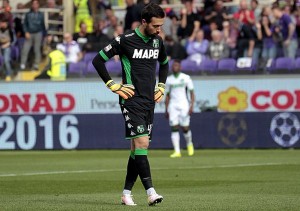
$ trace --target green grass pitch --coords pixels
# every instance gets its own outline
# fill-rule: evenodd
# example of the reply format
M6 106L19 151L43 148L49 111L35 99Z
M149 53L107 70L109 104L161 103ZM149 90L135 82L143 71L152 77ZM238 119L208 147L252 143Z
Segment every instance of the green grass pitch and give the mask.
M196 150L194 157L188 157L183 150L183 158L169 159L170 150L149 150L149 157L154 185L158 193L164 196L164 202L154 207L148 207L147 198L139 179L133 190L134 199L138 205L134 207L120 206L120 200L129 150L40 151L0 151L0 211L11 210L91 210L165 210L169 211L180 210L260 210L281 211L300 210L300 150L233 150Z

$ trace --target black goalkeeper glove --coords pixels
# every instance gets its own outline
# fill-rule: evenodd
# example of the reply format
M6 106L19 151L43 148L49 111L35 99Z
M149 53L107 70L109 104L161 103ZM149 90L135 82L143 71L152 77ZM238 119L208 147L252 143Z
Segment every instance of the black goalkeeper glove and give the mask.
M156 103L159 103L163 98L165 90L165 84L163 83L158 83L156 87L155 88L154 95L154 99Z
M109 80L106 84L107 87L113 92L117 94L122 97L122 98L126 100L127 99L133 97L135 88L134 87L133 85L129 84L118 84L113 81L114 80Z

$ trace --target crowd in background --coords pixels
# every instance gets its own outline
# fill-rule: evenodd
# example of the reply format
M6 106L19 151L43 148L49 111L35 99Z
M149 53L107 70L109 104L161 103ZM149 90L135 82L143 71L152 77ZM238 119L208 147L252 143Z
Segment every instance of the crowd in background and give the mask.
M294 0L276 1L273 5L263 6L256 0L240 0L240 5L224 6L224 2L230 2L231 0L226 1L216 0L203 0L204 7L195 6L193 0L183 0L181 9L172 8L167 0L153 0L165 7L166 18L161 35L164 41L169 59L188 59L199 64L206 59L219 60L223 58L236 58L247 57L259 62L261 68L265 67L269 61L280 56L294 58L298 57L298 39L300 35L300 1ZM56 42L56 47L65 54L67 64L81 61L87 52L95 52L107 45L110 40L128 30L136 28L139 24L142 7L150 0L126 0L126 8L124 21L119 19L108 0L98 0L95 4L91 4L91 0L73 0L74 6L74 16L75 24L74 33L67 32L61 37L46 33L51 30L62 31L62 25L50 25L46 30L43 13L38 10L41 6L37 0L32 0L30 6L31 10L23 18L18 14L12 14L8 0L3 0L0 17L1 71L0 76L10 82L14 71L29 69L34 70L39 70L41 60L46 57L53 50L52 43ZM20 56L12 67L12 46L19 46ZM57 8L58 2L54 0L47 0L46 8ZM62 20L61 14L54 13L49 16L54 20ZM24 8L23 4L18 4L18 9Z

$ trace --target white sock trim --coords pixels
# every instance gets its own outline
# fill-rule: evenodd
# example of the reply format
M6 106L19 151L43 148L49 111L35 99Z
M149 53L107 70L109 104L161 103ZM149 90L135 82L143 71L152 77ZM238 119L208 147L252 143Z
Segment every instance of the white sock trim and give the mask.
M146 192L148 196L155 194L156 194L156 192L154 188L152 187L148 189L147 188Z
M131 195L131 190L124 189L122 193L124 195L129 194L127 195Z
M175 132L172 132L171 134L171 138L174 149L174 150L176 153L180 153L180 136L179 131Z

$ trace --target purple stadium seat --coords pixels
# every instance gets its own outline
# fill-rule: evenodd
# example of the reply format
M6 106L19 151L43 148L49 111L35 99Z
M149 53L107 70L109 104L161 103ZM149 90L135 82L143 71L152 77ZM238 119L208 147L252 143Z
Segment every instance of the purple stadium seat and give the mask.
M188 59L185 59L181 61L181 68L182 72L188 73L189 74L193 74L197 73L198 70L199 72L199 67L196 62Z
M300 73L300 57L297 57L295 60L295 65L293 71L293 72L298 73Z
M88 64L88 62L92 61L97 54L99 52L86 52L83 57L83 61L87 64Z
M122 68L121 63L120 61L110 60L106 62L105 65L110 75L115 76L120 76L122 73Z
M92 61L89 61L86 66L84 73L84 76L87 77L97 77L98 75L98 74L92 63Z
M216 74L234 74L236 71L236 60L232 58L223 58L225 59L220 59L218 62L217 70Z
M236 70L236 74L254 74L256 72L257 68L257 61L253 59L252 58L251 65L247 67L246 66L242 67L241 68L238 64L238 59L237 61Z
M69 63L68 66L68 70L67 77L70 78L75 78L82 77L84 69L85 69L86 65L84 61L79 61L81 62L73 63Z
M202 60L199 66L199 70L203 73L208 74L214 74L216 72L217 68L217 63L219 63L215 60L209 59L207 58Z
M284 57L280 57L275 60L274 67L269 69L270 73L292 73L292 72L294 68L295 59L291 58Z

